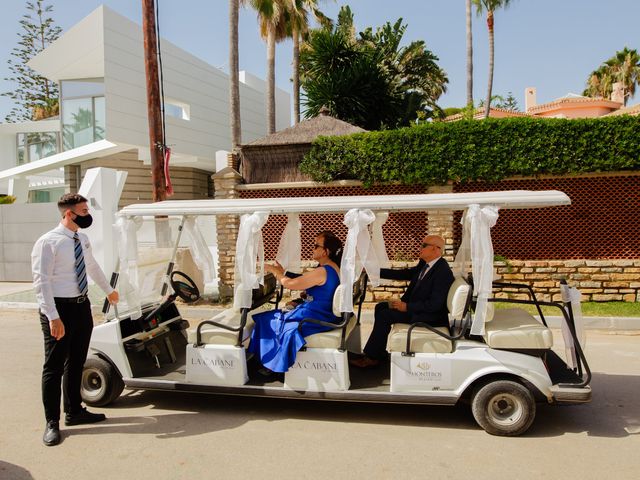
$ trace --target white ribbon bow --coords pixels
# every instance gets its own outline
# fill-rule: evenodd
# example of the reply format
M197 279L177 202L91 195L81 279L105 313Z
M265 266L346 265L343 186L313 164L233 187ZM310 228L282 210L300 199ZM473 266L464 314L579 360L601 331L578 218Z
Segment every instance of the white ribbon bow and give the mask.
M477 204L471 204L467 211L463 223L464 227L462 243L456 259L457 269L465 267L469 252L473 261L472 266L474 290L477 300L474 318L471 329L471 335L483 335L485 331L484 321L487 315L488 301L492 291L493 277L493 261L494 255L490 231L497 221L498 217L498 207L492 205L481 207Z
M385 246L382 228L388 219L389 213L387 212L375 212L375 219L371 227L372 233L372 240L373 248L380 266L381 267L389 267L389 260Z
M371 210L350 209L345 215L343 223L349 228L340 267L340 275L341 285L345 286L342 291L342 304L344 312L353 312L352 285L362 272L364 266L373 286L378 286L380 279L380 266L372 245L370 235L367 227L375 220L375 216Z
M131 319L136 319L142 317L140 293L141 289L138 266L138 251L137 232L140 228L143 222L141 217L130 218L119 216L114 225L116 232L116 237L119 246L118 250L119 266L118 290L120 295L121 301L120 307L121 311L127 311Z
M185 220L183 228L190 240L190 244L189 248L194 262L202 272L205 282L209 283L213 281L215 277L215 267L213 257L200 230L197 226L195 216L187 216Z
M280 240L276 260L281 264L285 271L300 273L301 269L301 241L300 236L301 224L298 213L291 213L287 215L288 221L284 231Z
M242 216L236 244L235 277L234 308L250 308L252 301L252 290L264 282L264 248L261 228L268 221L269 213L257 211L250 215L246 214ZM256 273L256 260L261 269Z

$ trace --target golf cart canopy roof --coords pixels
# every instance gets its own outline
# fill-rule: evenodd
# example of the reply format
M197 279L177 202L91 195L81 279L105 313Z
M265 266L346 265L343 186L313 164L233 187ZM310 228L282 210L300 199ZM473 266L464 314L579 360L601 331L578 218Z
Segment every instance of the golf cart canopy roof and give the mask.
M560 191L548 190L546 191L508 191L432 194L352 196L338 197L269 198L243 199L171 200L146 204L132 204L122 209L119 214L123 216L164 216L235 214L251 214L257 211L267 212L271 214L345 212L352 209L369 209L373 211L416 211L437 209L462 210L473 204L484 205L493 205L501 209L513 209L536 208L565 205L570 205L571 201L567 195Z

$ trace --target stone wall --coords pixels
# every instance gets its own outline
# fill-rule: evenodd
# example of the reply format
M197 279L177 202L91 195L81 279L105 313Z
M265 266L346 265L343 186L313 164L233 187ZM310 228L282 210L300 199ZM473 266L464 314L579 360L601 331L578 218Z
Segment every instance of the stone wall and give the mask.
M640 260L513 260L506 262L496 262L497 273L505 282L524 283L531 285L536 293L541 295L541 300L560 300L559 287L560 281L564 279L570 286L577 287L582 294L582 301L591 301L602 302L611 301L640 302ZM524 298L524 296L504 293L496 293L498 297Z

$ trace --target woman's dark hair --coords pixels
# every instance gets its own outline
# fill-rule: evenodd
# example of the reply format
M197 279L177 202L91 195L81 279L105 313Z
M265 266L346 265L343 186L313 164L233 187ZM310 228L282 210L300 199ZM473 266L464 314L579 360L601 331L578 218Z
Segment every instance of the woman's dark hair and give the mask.
M329 258L339 266L341 261L343 250L343 246L342 241L332 232L327 230L319 233L317 236L323 238L323 245L325 249L327 249Z

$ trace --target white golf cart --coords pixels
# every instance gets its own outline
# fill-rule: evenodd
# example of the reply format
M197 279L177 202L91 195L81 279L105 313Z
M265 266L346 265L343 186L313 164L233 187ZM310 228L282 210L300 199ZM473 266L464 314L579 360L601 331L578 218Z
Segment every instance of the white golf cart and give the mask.
M106 315L106 321L94 329L82 383L82 395L86 404L101 406L116 400L124 388L164 390L303 399L450 405L467 400L479 425L493 435L518 435L524 433L535 419L536 403L575 404L591 401L590 372L579 341L581 329L573 316L579 317L579 293L563 285L563 302L539 302L529 285L494 283L493 252L489 230L497 220L499 209L536 208L571 204L568 196L558 191L511 191L501 192L377 196L173 201L128 206L118 213L120 259L119 272L111 278L121 291L121 304ZM390 362L374 370L349 369L348 352L361 352L360 315L367 284L379 284L379 269L387 263L382 228L389 212L426 212L432 210L463 210L463 237L453 268L456 277L448 296L450 328L436 328L424 323L394 325L388 340ZM255 373L257 362L246 355L255 312L277 307L283 296L272 275L263 275L262 228L270 215L288 215L288 222L280 242L278 260L291 271L300 266L300 213L343 213L348 230L341 267L341 283L334 297L334 312L342 321L336 324L307 320L329 326L331 330L311 335L284 378L266 378ZM188 276L172 269L183 229L189 234L193 260L204 270L213 271L211 257L197 227L196 216L241 215L236 252L234 306L192 328L182 318L174 301L180 296L187 303L199 298L198 288ZM138 251L140 218L165 216L179 223L173 248L152 250L145 255ZM530 300L507 300L537 306L540 321L520 308L494 309L493 286L529 293ZM564 320L563 331L567 357L563 360L552 348L554 339L542 313L541 305L557 307Z

